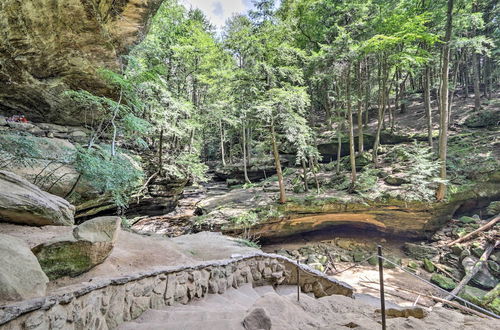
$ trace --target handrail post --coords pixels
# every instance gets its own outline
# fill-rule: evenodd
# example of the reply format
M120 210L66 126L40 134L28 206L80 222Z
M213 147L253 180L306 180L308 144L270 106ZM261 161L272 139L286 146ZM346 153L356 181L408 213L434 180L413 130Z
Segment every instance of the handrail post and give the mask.
M381 306L382 322L382 330L386 330L386 319L385 302L384 285L383 268L382 249L381 245L378 245L378 259L379 271L380 293Z
M297 301L300 302L300 271L299 264L299 260L297 257Z

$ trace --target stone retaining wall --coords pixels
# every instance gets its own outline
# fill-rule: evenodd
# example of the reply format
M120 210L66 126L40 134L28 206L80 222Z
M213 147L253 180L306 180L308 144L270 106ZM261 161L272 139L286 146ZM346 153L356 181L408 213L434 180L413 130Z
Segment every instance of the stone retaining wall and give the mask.
M151 308L157 309L176 304L185 304L194 299L199 299L210 293L222 294L230 287L236 288L245 283L251 283L255 286L266 285L297 284L297 268L300 274L300 284L303 292L312 292L317 297L335 294L352 296L353 290L349 285L330 279L323 274L302 265L297 265L293 260L277 255L258 253L226 260L202 263L190 266L168 267L145 273L139 273L131 276L109 279L99 279L76 286L67 287L52 295L0 307L0 329L113 329L123 322L137 318L144 311Z

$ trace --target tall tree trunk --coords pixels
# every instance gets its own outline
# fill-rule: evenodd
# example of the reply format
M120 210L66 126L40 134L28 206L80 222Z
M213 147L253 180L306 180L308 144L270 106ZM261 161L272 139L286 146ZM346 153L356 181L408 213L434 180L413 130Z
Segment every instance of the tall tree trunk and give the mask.
M369 60L367 57L366 62L366 72L365 93L365 121L364 128L367 128L369 123L369 119L370 99L371 92L370 79L370 73Z
M465 89L465 98L467 99L469 96L469 87L470 83L469 78L469 72L468 67L466 64L464 67ZM464 63L468 63L467 55L464 61L466 62Z
M357 122L358 130L358 151L360 154L364 152L364 146L363 123L363 114L362 103L363 89L362 87L363 85L361 81L362 71L361 66L361 62L359 62L358 65L357 75L358 91L358 104L357 102L358 110Z
M427 122L427 129L428 143L431 148L433 147L433 137L432 114L431 102L430 91L430 70L429 66L426 66L424 73L424 101L425 111Z
M247 158L247 165L250 166L251 164L251 131L250 127L247 127L247 136L246 140L247 146L246 144Z
M474 101L476 112L480 109L481 105L480 96L481 98L480 85L480 80L479 67L478 54L475 52L473 52L472 57L473 74L474 94Z
M336 169L336 173L339 174L340 174L341 161L342 147L342 133L341 133L343 125L342 122L340 122L342 119L339 115L339 121L337 128L337 150Z
M449 95L448 114L448 124L450 125L451 121L452 109L453 102L458 83L458 75L460 71L460 69L462 58L462 54L460 54L457 59L456 67L454 73L453 71L452 84L452 90L449 91Z
M280 192L279 201L279 203L283 204L286 203L286 195L283 177L282 171L279 154L276 138L275 132L274 123L273 119L271 119L271 127L270 125L272 144L272 149L275 162L275 165L277 173Z
M223 167L226 167L225 152L224 144L225 136L223 124L221 119L219 119L220 136L220 140L221 158Z
M307 179L307 168L306 163L304 158L302 158L301 161L301 163L303 171L303 175L304 191L306 192L310 191L309 190Z
M313 156L309 156L309 159L310 169L313 174L315 181L316 188L317 194L320 194L320 186L316 171L315 164L315 162Z
M387 73L387 66L385 58L384 59L382 55L384 62L380 63L379 72L379 88L380 90L379 95L378 120L376 134L372 154L372 160L376 168L378 164L378 149L380 142L380 135L384 121L386 101L385 102L386 95Z
M441 163L440 168L440 178L445 181L447 177L446 167L447 153L448 127L448 89L450 49L450 44L452 28L453 0L448 0L447 16L446 29L442 54L441 88L440 95L441 100L440 105L440 126L439 149L439 158ZM442 201L446 194L446 183L440 183L436 195L437 201Z
M493 86L492 81L492 59L489 57L485 57L485 96L486 96L488 100L492 99L492 90Z
M351 91L350 66L350 62L347 67L346 84L347 109L348 114L349 132L349 142L350 154L351 176L351 190L354 186L356 181L356 160L355 147L353 118L351 102L351 94L350 89Z
M248 177L247 164L246 141L246 131L245 126L242 122L242 147L243 159L244 177L245 183L246 183L250 184L251 182L249 178Z
M161 178L163 174L163 147L164 135L164 131L163 126L160 130L159 146L158 157L158 173Z

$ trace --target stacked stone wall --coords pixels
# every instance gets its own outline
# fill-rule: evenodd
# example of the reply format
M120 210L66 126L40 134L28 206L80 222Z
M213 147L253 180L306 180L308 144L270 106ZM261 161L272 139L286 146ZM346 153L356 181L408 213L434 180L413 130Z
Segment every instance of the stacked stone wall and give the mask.
M297 284L297 268L299 272L299 282L303 292L312 292L317 297L335 294L352 296L353 290L350 286L327 277L323 274L302 265L298 265L292 260L281 256L261 253L248 256L243 256L226 260L202 263L192 266L167 267L153 271L111 279L99 279L76 286L66 287L50 296L34 299L0 307L0 329L114 329L121 323L135 319L147 309L159 309L178 304L186 304L193 300L201 299L208 294L222 294L229 288L237 288L246 283L251 283L255 286L268 285Z

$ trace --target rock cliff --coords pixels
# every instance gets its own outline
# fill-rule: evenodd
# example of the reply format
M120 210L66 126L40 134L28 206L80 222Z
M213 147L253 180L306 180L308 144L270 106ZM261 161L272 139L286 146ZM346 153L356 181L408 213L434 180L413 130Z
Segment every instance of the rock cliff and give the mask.
M61 99L61 92L67 89L83 89L107 95L113 94L109 87L98 77L97 68L102 67L113 69L119 69L119 55L124 54L143 36L149 19L156 11L163 0L66 0L62 1L42 0L1 0L0 5L0 113L7 115L23 113L31 120L62 123L77 123L85 120L80 116L72 116L72 107Z

